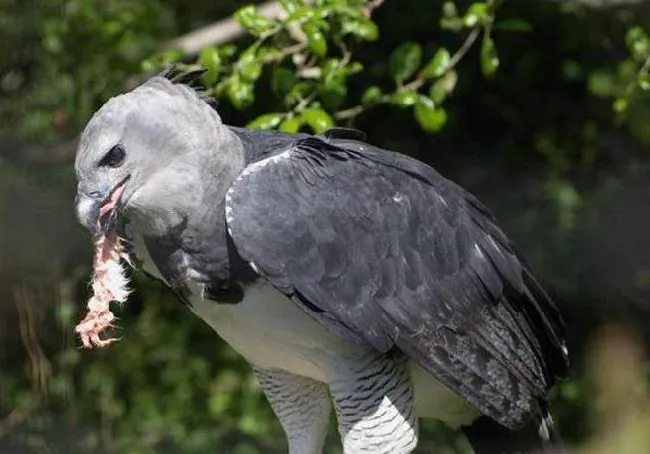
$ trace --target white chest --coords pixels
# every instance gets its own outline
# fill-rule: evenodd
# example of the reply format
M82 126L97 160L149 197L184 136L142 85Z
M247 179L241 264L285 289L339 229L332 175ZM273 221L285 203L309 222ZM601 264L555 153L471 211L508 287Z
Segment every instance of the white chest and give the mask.
M284 295L269 284L260 280L245 286L243 300L236 304L221 304L203 297L203 286L188 279L187 285L191 291L190 306L192 312L206 322L233 348L250 362L261 367L279 368L291 372L320 380L325 380L325 364L339 352L348 351L354 346L334 335L317 323ZM148 273L162 279L146 249L143 239L139 236L133 239L134 251L144 270Z
M250 362L259 366L278 368L291 372L321 380L325 379L324 366L331 357L350 348L348 343L332 334L306 314L284 295L268 284L262 281L258 281L245 287L243 300L235 305L219 304L212 301L203 299L195 292L191 302L191 310L208 324L227 342Z

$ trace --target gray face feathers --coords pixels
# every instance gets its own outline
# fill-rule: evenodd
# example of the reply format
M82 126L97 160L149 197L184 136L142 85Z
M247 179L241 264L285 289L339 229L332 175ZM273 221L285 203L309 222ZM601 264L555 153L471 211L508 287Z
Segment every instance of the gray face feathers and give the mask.
M200 180L198 172L206 170L207 161L219 165L219 155L227 160L233 139L215 110L190 87L175 83L163 77L155 77L133 91L111 99L94 115L83 132L76 157L75 168L78 181L77 212L80 220L88 229L95 230L102 206L110 202L116 205L104 219L102 215L101 230L113 228L117 212L127 212L154 229L166 229L181 221L182 216L178 211L178 207L193 205L201 195L199 190L185 186ZM120 200L112 200L117 192Z

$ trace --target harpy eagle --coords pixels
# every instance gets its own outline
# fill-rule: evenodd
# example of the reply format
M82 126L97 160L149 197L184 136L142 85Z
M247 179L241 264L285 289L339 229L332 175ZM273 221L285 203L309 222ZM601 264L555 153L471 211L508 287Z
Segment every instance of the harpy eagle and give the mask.
M189 84L198 74L174 79L172 70L108 101L90 120L83 133L74 164L79 186L75 205L80 222L96 234L117 230L128 237L143 269L172 288L187 305L252 365L261 387L287 435L290 454L315 454L322 450L331 407L335 409L344 453L399 454L412 452L418 441L418 418L434 418L463 429L477 454L532 452L556 447L556 438L545 397L557 379L567 376L568 364L564 324L554 304L533 277L520 253L497 225L492 215L476 198L423 163L412 158L365 143L357 134L336 130L320 135L256 132L224 125L213 105Z

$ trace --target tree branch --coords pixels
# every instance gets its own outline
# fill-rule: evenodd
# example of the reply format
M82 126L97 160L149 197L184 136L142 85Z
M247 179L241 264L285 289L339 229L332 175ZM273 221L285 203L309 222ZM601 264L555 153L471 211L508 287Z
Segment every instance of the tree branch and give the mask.
M172 40L162 47L165 50L180 50L187 54L196 54L204 48L210 46L222 44L232 41L244 35L245 31L232 16L204 27ZM276 1L269 1L258 6L258 11L264 16L271 18L280 18L284 13L282 6Z

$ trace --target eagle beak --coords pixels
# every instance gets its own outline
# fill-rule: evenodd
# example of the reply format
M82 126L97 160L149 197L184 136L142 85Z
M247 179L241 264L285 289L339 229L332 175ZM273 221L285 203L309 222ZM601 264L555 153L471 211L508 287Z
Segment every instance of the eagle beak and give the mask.
M88 194L80 190L78 191L75 201L77 216L81 224L96 235L106 235L112 232L117 224L118 212L122 205L122 196L129 179L129 175L107 193L95 192Z

